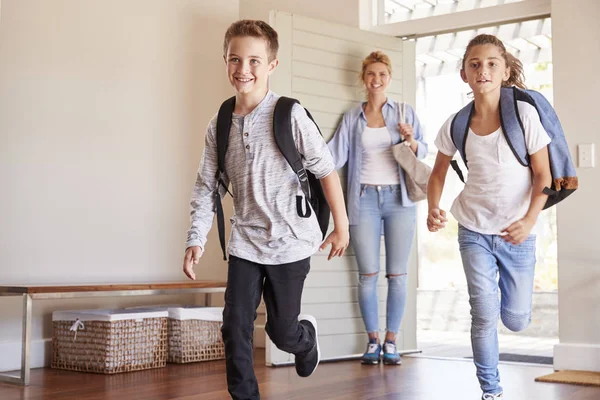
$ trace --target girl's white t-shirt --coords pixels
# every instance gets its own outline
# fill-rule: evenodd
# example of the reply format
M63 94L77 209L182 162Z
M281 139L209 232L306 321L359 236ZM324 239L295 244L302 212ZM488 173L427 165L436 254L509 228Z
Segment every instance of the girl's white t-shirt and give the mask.
M373 128L366 126L363 132L362 137L363 152L361 166L361 184L380 185L398 185L400 182L399 171L399 167L393 155L392 148L392 140L391 135L387 127Z
M501 128L487 136L478 136L469 128L465 151L468 162L468 175L464 189L454 201L450 211L459 223L468 229L483 234L499 234L512 224L525 216L530 206L532 186L532 174L531 169L520 164L509 146ZM551 140L542 125L536 109L528 103L518 100L517 104L523 125L528 153L533 154L547 146ZM447 120L438 133L435 144L439 151L448 156L452 156L458 151L452 141L450 128L455 114Z

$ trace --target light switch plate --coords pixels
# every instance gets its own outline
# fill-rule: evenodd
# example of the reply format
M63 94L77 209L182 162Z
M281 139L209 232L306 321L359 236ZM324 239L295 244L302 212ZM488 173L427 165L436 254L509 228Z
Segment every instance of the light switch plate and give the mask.
M578 144L578 166L581 168L591 168L595 167L595 146L592 142L592 144Z

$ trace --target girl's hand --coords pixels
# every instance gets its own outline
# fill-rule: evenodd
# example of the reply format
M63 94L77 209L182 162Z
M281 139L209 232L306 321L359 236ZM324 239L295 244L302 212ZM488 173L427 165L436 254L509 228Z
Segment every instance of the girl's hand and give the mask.
M512 224L501 232L505 241L510 243L514 245L518 245L524 242L528 237L536 222L526 217Z
M427 227L430 232L436 232L441 229L445 227L447 220L445 211L438 208L435 208L430 210L427 220Z
M403 137L405 145L410 146L412 146L414 141L415 141L414 136L413 129L412 125L408 124L400 123L398 125L401 133Z

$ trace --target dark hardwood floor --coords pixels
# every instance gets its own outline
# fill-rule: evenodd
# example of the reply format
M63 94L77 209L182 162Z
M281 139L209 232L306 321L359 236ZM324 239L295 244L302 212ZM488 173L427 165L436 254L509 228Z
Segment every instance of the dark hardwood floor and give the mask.
M322 363L312 377L303 379L297 376L293 367L266 368L263 361L256 361L256 372L260 385L262 399L275 400L303 399L314 400L330 399L425 400L479 400L481 395L474 373L474 366L468 361L405 357L403 366L362 366L356 361ZM166 368L108 376L47 369L32 369L30 387L21 387L0 382L0 400L127 400L132 399L155 400L215 400L228 399L225 383L225 367L223 361L181 365L169 364ZM552 368L522 365L502 364L500 369L506 400L600 400L600 388L534 382L534 378L552 372ZM257 360L264 360L264 352L258 351Z

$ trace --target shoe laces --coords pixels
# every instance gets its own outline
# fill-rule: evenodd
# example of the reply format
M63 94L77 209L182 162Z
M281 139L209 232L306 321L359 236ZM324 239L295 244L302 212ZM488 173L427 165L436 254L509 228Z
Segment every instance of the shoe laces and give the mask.
M367 349L367 353L377 353L379 348L379 345L376 343L369 343Z
M482 397L482 400L493 400L502 399L503 395L502 393L493 394L489 393L485 393Z
M396 344L392 342L386 342L384 345L384 352L390 354L396 354L397 352L396 348Z

